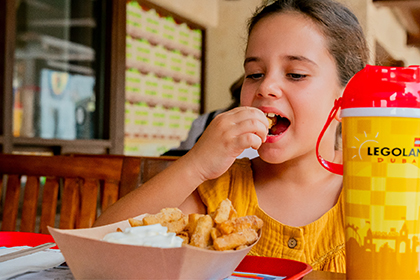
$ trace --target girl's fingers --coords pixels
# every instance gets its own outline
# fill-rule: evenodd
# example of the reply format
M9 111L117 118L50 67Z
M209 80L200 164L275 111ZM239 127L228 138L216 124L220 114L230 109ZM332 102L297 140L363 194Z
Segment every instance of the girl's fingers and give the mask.
M267 128L269 124L267 119L264 113L259 109L252 107L237 107L225 113L228 115L230 115L237 119L249 118L253 119L258 120L267 125Z
M254 108L239 107L227 112L217 115L188 154L195 159L195 165L200 174L200 176L206 180L216 178L225 172L232 164L238 155L239 155L246 149L250 147L258 149L265 140L268 130L268 122L264 114L261 110Z
M260 138L263 143L268 133L268 128L264 123L259 120L255 119L247 119L235 124L232 128L231 134L235 135L252 134L257 136Z
M248 134L239 135L236 139L236 142L241 151L242 150L249 148L252 148L257 150L261 145L263 142L263 141L260 137L255 134L248 133Z
M220 148L224 147L230 150L237 152L241 149L245 149L250 147L257 148L264 142L268 133L268 121L263 112L257 108L247 107L239 107L221 114L215 117L200 139L200 146L212 145L214 150L219 143ZM237 143L238 139L242 139L240 143Z

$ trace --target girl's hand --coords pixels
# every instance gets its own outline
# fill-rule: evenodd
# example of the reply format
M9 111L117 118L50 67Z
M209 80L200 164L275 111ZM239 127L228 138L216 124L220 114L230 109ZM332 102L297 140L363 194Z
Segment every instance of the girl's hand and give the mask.
M239 107L218 115L213 120L192 149L186 156L194 163L194 168L196 168L203 180L213 179L218 177L228 170L235 160L245 149L250 148L258 149L265 140L268 132L268 121L263 112L257 108L249 107Z

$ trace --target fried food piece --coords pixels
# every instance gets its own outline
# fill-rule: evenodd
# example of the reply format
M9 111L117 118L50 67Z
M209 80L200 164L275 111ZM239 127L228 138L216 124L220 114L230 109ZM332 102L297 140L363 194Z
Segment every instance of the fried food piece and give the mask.
M178 234L179 233L183 231L188 223L188 216L184 215L181 215L183 216L179 219L175 221L171 221L162 223L161 225L166 227L168 228L168 232L173 232Z
M250 215L248 216L240 217L232 220L228 220L218 225L217 226L217 227L222 234L230 234L232 233L241 231L247 228L249 228L253 229L257 232L263 226L263 222L261 219L254 215Z
M129 218L128 221L131 227L143 226L144 225L142 220L132 219L134 218Z
M245 244L241 245L235 248L235 250L239 250L244 249L248 247L248 245L243 245Z
M249 245L256 241L258 239L258 235L256 231L254 229L248 228L242 231L233 233L226 235L224 235L214 240L213 245L214 248L219 251L230 250L242 245Z
M271 129L275 124L276 126L277 120L276 116L272 117L266 116L268 121L269 121L269 129Z
M116 230L116 232L123 232L123 230L122 229L118 227Z
M236 211L233 206L231 201L228 199L224 199L219 205L215 211L213 216L212 216L215 223L218 224L219 224L226 221L234 216L236 217Z
M202 248L207 248L210 244L210 233L213 226L213 219L208 215L204 215L198 219L196 227L191 237L190 241L190 245Z
M184 231L181 232L175 235L178 236L184 240L182 244L185 245L185 244L189 244L189 236L188 232Z
M219 237L222 236L222 235L218 229L214 227L213 227L210 232L210 235L213 241Z
M141 220L130 218L128 221L132 227L150 225L159 223L163 226L168 228L168 232L173 232L183 239L183 244L187 244L205 249L222 251L227 250L239 250L247 247L258 239L257 231L263 227L263 220L254 215L237 218L237 213L229 199L224 199L218 206L215 211L210 214L194 214L184 215L180 209L176 208L164 208L159 213L152 215L147 215ZM121 232L121 229L116 230Z
M188 223L185 229L189 234L190 238L194 232L197 225L197 223L200 217L204 216L204 214L199 214L193 213L195 214L189 214L188 217Z
M159 223L162 225L166 222L176 221L180 219L183 215L182 211L180 209L176 208L164 208L158 213L153 215L149 215L143 218L143 224L146 225L158 224Z

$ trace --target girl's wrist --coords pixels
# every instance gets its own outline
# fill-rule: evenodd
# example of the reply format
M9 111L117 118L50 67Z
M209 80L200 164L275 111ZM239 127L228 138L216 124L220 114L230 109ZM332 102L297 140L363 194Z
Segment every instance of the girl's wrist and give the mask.
M204 182L208 180L207 179L200 168L201 164L199 164L199 162L198 157L189 152L183 156L176 161L180 161L177 163L183 166L181 166L182 170L185 170L185 176L186 176L185 180L187 180L193 184L197 186L198 186Z

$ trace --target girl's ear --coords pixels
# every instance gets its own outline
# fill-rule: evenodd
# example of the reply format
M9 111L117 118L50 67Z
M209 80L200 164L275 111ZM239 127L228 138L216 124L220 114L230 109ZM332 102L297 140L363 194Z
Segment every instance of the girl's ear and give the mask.
M342 120L341 115L341 107L339 107L337 111L337 112L334 117L335 119L336 120L341 123ZM342 98L345 88L346 87L342 88L340 94L338 98Z
M341 123L342 120L341 115L341 108L338 108L337 112L334 117L334 119Z

